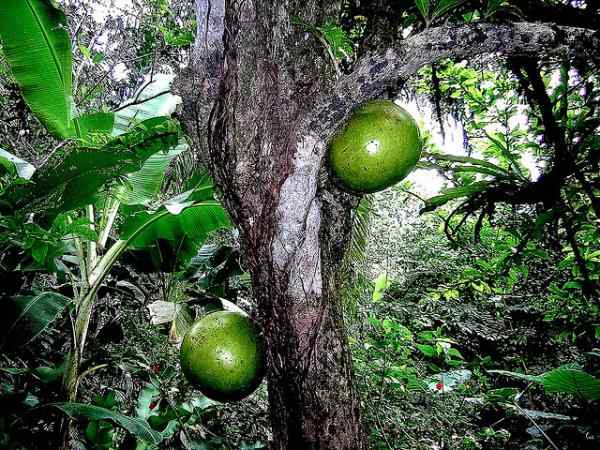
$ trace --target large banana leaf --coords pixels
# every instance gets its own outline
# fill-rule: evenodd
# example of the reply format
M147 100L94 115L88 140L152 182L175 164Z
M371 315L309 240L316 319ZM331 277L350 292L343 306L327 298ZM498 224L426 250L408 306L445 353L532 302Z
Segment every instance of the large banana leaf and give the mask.
M75 133L72 119L72 65L71 44L64 13L56 7L52 0L1 0L0 5L0 37L2 41L4 53L11 67L13 75L19 84L24 98L38 119L56 136L62 138L72 137Z
M94 134L97 133L107 134L112 133L115 119L114 113L106 112L98 112L96 113L88 114L81 116L76 119L79 129L79 137L85 142L90 141Z
M154 211L143 211L130 215L120 227L120 238L105 254L92 273L90 277L98 285L106 276L117 259L129 248L151 248L159 240L178 242L182 239L193 240L199 248L208 234L219 229L223 229L230 226L228 215L220 203L213 198L212 185L210 179L206 178L203 182L194 189L178 196L166 202Z
M42 333L57 317L71 301L69 298L54 292L45 292L37 295L30 295L4 299L2 303L3 311L0 321L0 348L7 346L12 348L16 348L26 344L34 339Z
M229 228L230 224L227 214L222 205L213 198L212 182L206 175L195 188L169 200L153 211L140 211L129 216L122 225L120 231L120 238L128 240L129 257L136 266L141 266L141 270L152 272L171 272L181 270L193 256L197 254L198 249L204 242L209 233L219 229Z
M101 148L78 148L63 156L57 157L56 163L46 165L35 174L32 185L23 186L9 193L6 199L18 208L32 211L41 210L57 212L64 212L93 203L97 194L101 187L127 174L140 170L147 159L152 155L161 151L166 152L177 145L181 137L181 131L177 122L165 117L161 117L148 120L138 125L130 132L116 137Z
M129 247L140 249L152 247L160 239L178 243L185 237L199 245L203 242L210 232L229 227L230 223L227 213L221 204L213 198L212 182L207 176L196 188L170 199L154 212L148 211L141 211L129 217L122 225L120 231L121 238L130 240Z
M116 135L127 132L135 123L159 116L170 116L181 101L181 97L173 95L169 92L174 75L165 74L155 74L151 82L149 80L141 86L131 99L123 104L119 110L115 113L115 117L113 133Z
M117 198L125 205L144 205L155 199L155 198L160 191L164 181L166 171L172 160L180 154L188 149L188 145L183 138L178 145L167 152L154 154L147 159L140 170L127 175L123 188L118 190L116 194Z
M116 137L129 131L138 123L155 117L170 116L181 101L180 97L172 95L168 91L174 76L162 74L157 74L151 83L146 82L134 95L131 99L127 100L117 112L88 114L79 118L81 136L84 140L88 138L94 133L111 133ZM185 140L181 139L178 145L167 152L157 153L148 158L140 170L126 175L124 185L112 192L123 205L144 205L155 199L163 184L166 170L174 158L183 152L188 150L188 146Z

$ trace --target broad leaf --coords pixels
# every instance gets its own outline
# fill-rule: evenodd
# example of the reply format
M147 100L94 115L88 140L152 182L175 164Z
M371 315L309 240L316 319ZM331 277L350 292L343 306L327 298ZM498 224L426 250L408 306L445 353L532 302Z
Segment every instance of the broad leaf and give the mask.
M244 274L243 269L240 264L240 255L238 250L226 245L204 245L190 261L185 270L180 276L196 285L196 287L216 296L224 296L229 281L235 276L239 282Z
M130 417L108 409L97 406L75 403L57 403L52 405L61 410L71 417L83 417L92 420L109 420L122 427L138 438L153 445L157 445L163 441L163 434L152 429L146 420L139 418Z
M490 370L487 372L497 374L526 381L531 382L541 383L543 380L543 376L537 375L531 375L514 372L503 370Z
M338 24L328 19L322 26L316 28L321 34L330 47L333 54L336 58L341 59L351 56L353 52L353 43L347 32Z
M25 179L30 179L33 175L36 169L33 165L26 161L22 160L14 155L4 150L0 149L0 166L3 166L7 172L11 174L19 177Z
M498 176L509 176L510 174L507 170L499 166L488 161L476 158L465 156L437 153L428 153L424 154L424 158L430 158L437 162L442 161L446 161L452 163L459 163L468 164L471 166L476 166L488 169Z
M75 119L78 125L80 134L79 137L85 142L89 141L93 134L110 134L113 130L115 119L114 113L103 112L99 112L81 116Z
M574 395L590 401L600 400L600 379L578 369L565 367L561 367L544 374L542 384L547 392L564 393Z
M166 152L180 141L181 132L177 123L170 119L161 117L148 120L138 125L129 133L116 137L101 148L78 148L73 150L64 157L58 157L54 164L47 164L32 177L33 185L24 186L9 193L6 199L18 208L30 210L56 210L53 212L64 212L93 203L100 188L124 175L141 169L145 161L152 155L161 151Z
M30 342L42 333L52 323L71 301L69 298L54 292L45 292L37 295L20 296L6 299L2 302L3 306L2 318L0 320L0 349L6 345L15 348L22 346Z
M150 383L146 383L140 392L137 403L136 410L136 416L146 421L150 416L157 414L151 408L152 403L160 398L160 390Z
M183 152L188 150L188 144L182 139L178 145L165 153L156 153L146 160L141 169L126 176L126 182L123 187L116 192L117 197L124 205L145 205L154 199L160 191L163 184L167 167L171 164L172 160Z
M381 301L384 297L385 291L389 288L391 284L391 280L389 278L388 274L384 271L376 278L375 283L374 289L372 295L372 300L375 302Z
M71 41L68 33L65 15L51 0L1 0L0 5L0 36L2 40L4 53L11 67L13 75L19 84L24 98L38 119L56 136L62 138L71 137L75 134L72 119L72 66Z
M169 90L174 76L165 74L154 75L153 81L146 81L138 91L134 94L133 98L120 107L115 114L113 134L118 135L126 132L137 123L154 117L165 116L169 116L174 112L177 105L181 102L181 98L170 93Z
M527 375L508 371L498 370L490 370L489 373L495 373L511 377L541 384L547 392L556 393L563 393L577 396L583 399L591 401L600 400L600 379L597 378L575 367L563 366L538 376L532 375Z
M212 182L207 176L196 188L170 199L154 212L142 211L131 216L125 221L120 230L122 239L130 239L130 247L139 249L152 247L158 239L181 243L182 237L186 237L200 245L210 232L229 227L230 223L226 212L220 203L213 199Z

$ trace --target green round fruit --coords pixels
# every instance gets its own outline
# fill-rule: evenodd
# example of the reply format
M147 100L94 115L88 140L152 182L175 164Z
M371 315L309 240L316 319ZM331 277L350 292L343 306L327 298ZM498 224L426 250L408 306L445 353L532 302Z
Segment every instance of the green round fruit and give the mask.
M346 190L357 193L370 193L382 190L397 183L406 177L415 166L421 155L422 141L419 129L415 121L408 112L390 100L375 100L362 106L351 116L344 129L333 138L328 151L329 165L336 181Z
M205 395L212 399L223 402L240 400L253 392L261 384L265 366L261 340L251 320L245 315L230 311L219 311L208 314L194 323L184 337L180 352L180 359L182 370L188 380Z

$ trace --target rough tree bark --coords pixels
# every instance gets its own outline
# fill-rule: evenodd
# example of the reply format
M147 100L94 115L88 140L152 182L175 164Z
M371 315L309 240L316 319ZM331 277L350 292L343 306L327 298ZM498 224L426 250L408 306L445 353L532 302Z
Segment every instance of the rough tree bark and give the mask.
M220 89L212 115L209 147L213 174L223 193L233 220L240 227L246 262L251 273L259 312L258 317L267 343L269 392L274 449L304 448L358 449L363 447L357 396L352 383L351 363L340 308L335 289L335 267L349 231L349 208L340 209L341 215L331 215L326 237L320 236L323 198L318 192L317 185L323 141L296 132L313 109L320 92L332 89L335 72L318 40L291 24L293 15L312 25L339 11L334 3L326 6L319 1L295 1L284 2L226 2L224 52L224 71Z
M353 108L363 101L383 95L387 88L408 79L421 67L443 58L466 57L487 53L503 53L509 55L534 55L561 52L570 47L581 53L596 53L598 37L587 30L562 28L526 23L507 25L479 24L433 28L402 42L380 54L368 56L356 63L353 73L337 80L319 40L292 23L293 15L310 24L317 24L339 12L337 3L324 6L316 0L225 1L222 67L216 71L202 66L207 54L219 55L222 49L215 43L197 49L190 70L180 79L179 90L187 107L182 117L188 129L197 133L196 145L204 146L207 138L202 135L208 124L211 171L233 220L239 230L246 265L252 275L261 326L267 343L269 396L273 436L272 449L365 449L360 421L359 402L353 385L351 363L337 292L336 272L351 232L352 215L359 199L339 191L329 181L323 162L327 141L344 122ZM219 92L204 87L211 86L220 75ZM198 10L203 12L208 0L197 0ZM209 124L205 112L213 105Z

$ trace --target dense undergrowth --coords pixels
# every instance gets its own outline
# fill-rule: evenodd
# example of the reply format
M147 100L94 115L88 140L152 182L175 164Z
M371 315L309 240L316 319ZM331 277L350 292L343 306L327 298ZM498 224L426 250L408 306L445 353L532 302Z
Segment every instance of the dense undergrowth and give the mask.
M544 272L552 262L546 261L508 286L492 286L482 291L472 272L479 269L479 257L489 262L500 256L496 234L468 248L454 249L440 232L438 219L416 215L416 204L398 190L380 196L374 203L375 211L395 199L393 211L372 218L372 235L367 249L368 263L362 266L347 316L356 374L371 449L542 449L549 448L594 449L598 444L597 401L591 402L564 385L564 392L548 392L540 382L519 379L493 370L539 375L566 365L596 375L600 367L599 342L593 317L587 330L569 327L570 322L553 317L555 305L544 301L537 284L528 282L537 270ZM265 385L251 397L236 404L217 404L203 397L179 376L177 348L172 341L172 325L150 325L147 306L162 297L156 295L157 276L140 274L124 264L117 268L99 297L97 319L91 328L90 357L83 371L90 370L81 387L83 403L101 406L130 416L147 418L152 427L167 433L161 448L178 448L179 442L201 442L202 448L263 448L270 436ZM56 328L23 351L3 354L1 380L3 399L2 440L4 448L44 448L44 441L56 438L57 410L44 405L61 399L57 394L69 322L64 315ZM140 443L113 422L102 420L82 420L82 440L93 448L140 448ZM230 296L251 310L249 287L233 279L228 286ZM377 236L396 235L398 248L382 247ZM193 286L182 281L173 295L194 296ZM33 277L34 283L51 285L56 280L46 277ZM439 254L452 264L439 265Z

